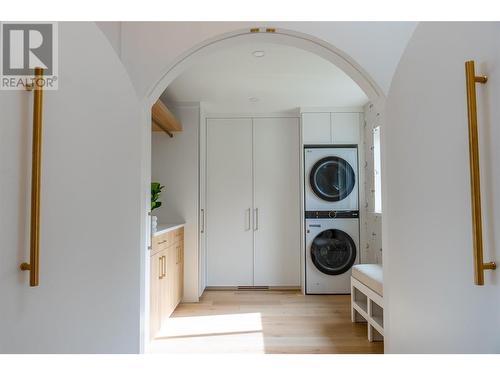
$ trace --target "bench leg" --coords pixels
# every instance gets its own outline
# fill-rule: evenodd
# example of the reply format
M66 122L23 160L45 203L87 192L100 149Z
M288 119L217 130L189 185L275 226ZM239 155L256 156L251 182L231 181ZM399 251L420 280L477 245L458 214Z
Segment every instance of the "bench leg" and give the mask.
M373 336L374 336L373 332L373 328L371 324L368 321L368 326L367 324L368 330L368 340L369 342L373 342L374 341Z
M352 322L356 322L356 312L354 308L355 288L354 290L354 288L351 281L351 320Z

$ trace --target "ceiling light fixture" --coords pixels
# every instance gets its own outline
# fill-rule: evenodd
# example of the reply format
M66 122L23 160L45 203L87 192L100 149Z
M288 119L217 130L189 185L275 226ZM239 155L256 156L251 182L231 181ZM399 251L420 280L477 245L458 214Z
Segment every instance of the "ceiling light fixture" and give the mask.
M254 57L259 57L257 58L263 57L265 56L265 52L261 50L255 50L257 51L253 51L253 53L252 53Z

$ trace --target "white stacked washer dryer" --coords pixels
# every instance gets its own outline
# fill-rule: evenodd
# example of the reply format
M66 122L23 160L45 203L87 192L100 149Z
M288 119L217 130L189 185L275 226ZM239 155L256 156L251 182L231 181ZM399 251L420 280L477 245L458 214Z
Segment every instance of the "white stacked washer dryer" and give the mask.
M359 205L358 182L358 153L357 146L306 146L304 150L305 202L305 243L306 255L305 270L306 294L339 294L350 293L350 278L352 266L360 262L359 249Z

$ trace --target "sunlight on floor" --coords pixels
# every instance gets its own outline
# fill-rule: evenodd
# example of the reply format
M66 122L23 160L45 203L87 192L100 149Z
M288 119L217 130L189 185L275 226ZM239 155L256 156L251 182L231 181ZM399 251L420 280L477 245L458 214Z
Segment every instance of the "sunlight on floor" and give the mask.
M212 315L185 317L170 317L156 338L152 347L152 352L168 352L172 353L185 352L209 353L234 352L264 353L264 341L262 329L262 318L260 313L242 313L238 314Z
M199 303L185 303L179 305L169 319L164 322L162 329L151 343L147 352L156 353L194 353L198 354L213 353L222 354L231 353L276 354L351 353L363 354L383 352L383 342L372 343L367 340L367 325L351 323L350 295L322 296L304 295L296 291L204 291Z

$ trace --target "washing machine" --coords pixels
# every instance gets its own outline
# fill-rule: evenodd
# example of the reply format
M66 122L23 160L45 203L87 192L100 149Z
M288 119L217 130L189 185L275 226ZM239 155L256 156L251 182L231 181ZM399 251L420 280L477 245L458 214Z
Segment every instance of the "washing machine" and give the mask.
M305 229L306 235L306 257L305 268L306 294L350 294L350 283L351 269L354 264L360 263L359 238L359 211L306 211Z
M307 146L304 150L305 202L305 211L327 211L350 210L358 210L358 151L357 146Z

